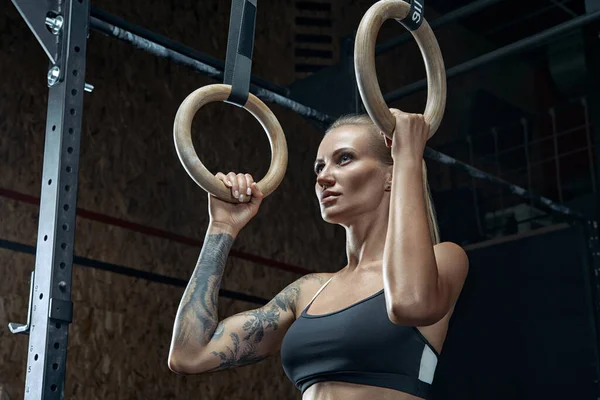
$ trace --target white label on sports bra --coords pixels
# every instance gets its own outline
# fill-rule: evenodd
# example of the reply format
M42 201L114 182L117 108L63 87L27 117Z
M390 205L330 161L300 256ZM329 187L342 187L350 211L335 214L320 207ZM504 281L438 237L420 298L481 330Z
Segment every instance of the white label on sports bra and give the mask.
M419 376L418 379L424 382L431 384L433 380L436 367L438 362L437 357L433 351L431 350L429 346L425 345L424 347L420 364Z

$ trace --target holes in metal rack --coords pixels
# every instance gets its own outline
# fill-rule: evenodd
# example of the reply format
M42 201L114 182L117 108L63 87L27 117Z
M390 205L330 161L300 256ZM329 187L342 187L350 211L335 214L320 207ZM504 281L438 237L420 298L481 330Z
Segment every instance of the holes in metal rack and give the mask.
M66 243L62 243L61 245L61 249L64 250L66 250L67 246L67 245Z
M57 329L60 329L62 327L61 323L56 323L56 325L55 325Z
M69 209L69 205L65 204L63 207L64 211L68 211Z
M53 125L52 127L52 131L55 131L56 129L56 125Z
M71 154L73 153L74 149L72 147L68 147L67 150L68 153Z
M67 224L63 224L62 227L63 231L68 231L69 229L69 225Z
M59 349L60 347L59 343L57 342L55 342L54 345L54 349Z
M62 269L65 269L66 265L64 262L61 262L59 266L61 270Z
M38 358L38 354L35 354L34 359L36 361L37 361L39 357Z
M48 237L49 236L45 235L43 240L46 241L47 241Z
M68 134L73 134L74 132L73 128L69 128L68 132L70 133Z
M71 110L70 108L70 113L72 116L76 115L76 110L72 108Z
M71 188L70 185L66 185L65 187L65 191L69 192Z
M48 181L48 185L51 185L52 183L52 179L49 179Z
M57 369L58 371L58 367L59 367L57 363L53 363L52 365L52 369L56 371Z
M66 169L66 170L68 173L72 172L72 167L71 166L67 166Z
M58 388L57 385L53 384L50 386L50 388L52 392L56 392L57 388Z
M72 93L73 96L76 96L78 92L77 89L72 89L71 93Z
M43 298L43 293L40 293L39 299L42 300Z
M80 51L80 47L79 46L75 46L74 48L75 52L79 53Z
M74 76L78 76L78 70L73 70L73 74Z

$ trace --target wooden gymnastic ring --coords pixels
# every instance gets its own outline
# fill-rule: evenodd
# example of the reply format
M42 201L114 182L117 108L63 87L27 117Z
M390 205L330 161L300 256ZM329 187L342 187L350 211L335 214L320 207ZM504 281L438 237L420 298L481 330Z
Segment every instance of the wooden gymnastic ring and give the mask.
M356 35L354 61L357 82L362 100L369 115L381 132L391 139L395 128L395 119L385 102L378 83L375 64L375 46L378 33L383 22L389 19L403 20L410 10L410 5L402 0L381 0L374 4L363 16ZM430 138L436 132L441 122L444 112L446 100L446 74L443 60L437 40L427 21L423 19L422 24L416 31L411 32L417 42L422 53L426 69L428 87L427 100L424 117L430 126Z
M209 103L228 99L231 89L231 85L213 84L198 89L187 96L178 109L174 123L174 137L175 147L180 160L188 174L199 186L219 199L232 203L239 203L239 200L233 197L230 189L219 179L209 172L200 160L192 143L191 129L194 116L200 108ZM276 117L266 105L253 94L249 94L248 100L243 108L251 113L261 124L265 130L271 146L271 162L269 170L262 180L256 183L266 197L274 191L282 181L286 171L288 159L287 145L284 133Z

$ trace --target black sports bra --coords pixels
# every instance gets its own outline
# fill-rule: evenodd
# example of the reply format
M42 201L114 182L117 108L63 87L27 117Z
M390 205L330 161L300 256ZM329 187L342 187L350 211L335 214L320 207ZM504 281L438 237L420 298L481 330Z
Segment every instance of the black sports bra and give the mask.
M312 385L318 382L336 381L390 388L425 398L432 383L439 356L437 352L416 327L397 325L388 320L383 289L373 295L339 311L321 315L311 315L306 312L314 300L331 280L331 278L316 294L287 332L283 340L281 351L282 364L286 374L303 393Z

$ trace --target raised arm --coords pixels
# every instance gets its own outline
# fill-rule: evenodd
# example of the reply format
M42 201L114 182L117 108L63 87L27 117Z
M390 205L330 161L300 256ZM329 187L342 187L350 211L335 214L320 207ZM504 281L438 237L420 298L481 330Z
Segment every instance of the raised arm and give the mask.
M302 277L288 286L263 307L231 316L219 322L217 310L219 288L228 253L235 237L220 227L210 226L208 233L196 267L182 298L175 321L169 357L169 367L172 371L182 374L196 374L255 363L278 352L285 333L296 317L298 300L302 294L308 296L316 292L324 282L325 274L313 274Z

